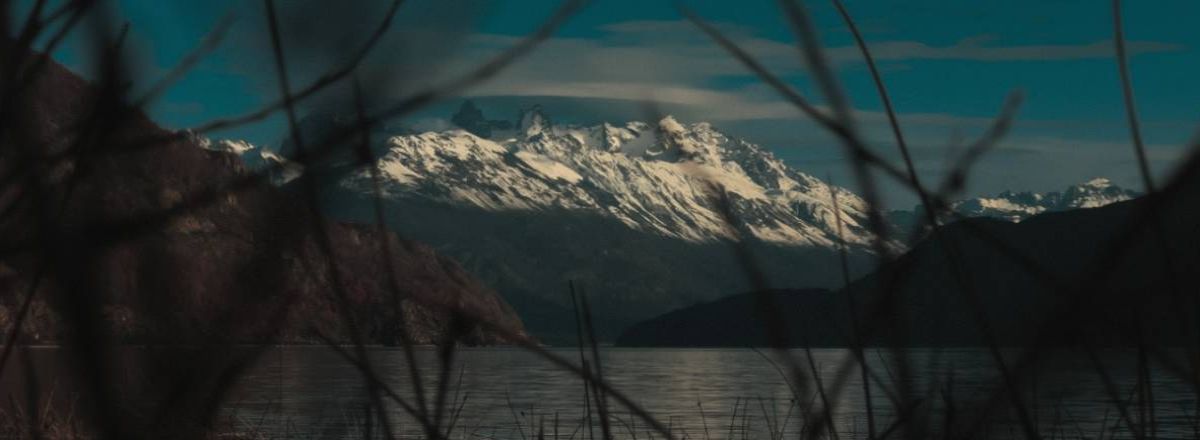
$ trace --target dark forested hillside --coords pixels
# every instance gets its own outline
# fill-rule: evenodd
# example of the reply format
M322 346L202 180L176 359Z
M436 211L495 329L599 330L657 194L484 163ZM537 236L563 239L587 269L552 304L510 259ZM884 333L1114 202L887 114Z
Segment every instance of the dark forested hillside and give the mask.
M351 341L351 325L369 342L395 343L404 332L416 343L435 343L454 329L467 343L501 343L498 334L473 325L454 324L449 311L456 306L520 335L523 325L507 303L453 262L424 245L399 239L372 226L335 223L313 215L300 197L277 189L244 168L233 154L202 149L196 137L161 129L138 111L130 110L51 60L35 55L31 57L46 62L30 84L11 97L24 101L3 127L0 173L8 184L0 198L0 281L8 293L0 298L0 328L21 321L20 340L43 343L74 337L100 341L107 335L124 342L315 341L319 335L341 341Z
M851 343L845 336L850 321L850 299L859 304L858 317L868 344L983 346L994 342L1005 347L1047 344L1136 345L1140 343L1183 345L1194 340L1196 329L1182 327L1197 311L1196 295L1200 268L1200 208L1195 202L1200 194L1196 179L1189 176L1157 195L1101 207L1043 214L1018 223L986 219L969 219L950 224L880 270L834 292L776 293L776 307L791 329L790 343L842 347ZM762 314L754 307L756 294L743 294L669 313L633 326L619 339L619 344L635 346L732 346L765 345Z

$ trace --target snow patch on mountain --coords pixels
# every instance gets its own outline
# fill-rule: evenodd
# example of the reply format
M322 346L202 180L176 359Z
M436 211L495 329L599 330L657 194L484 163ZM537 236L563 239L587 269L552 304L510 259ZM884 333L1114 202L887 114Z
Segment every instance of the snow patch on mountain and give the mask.
M515 154L520 160L543 176L552 179L557 179L572 183L577 183L583 179L583 177L570 168L560 163L538 154L526 151L518 151Z
M241 156L255 148L254 145L242 140L231 140L227 139L213 140L203 138L200 142L201 147L215 151L219 151L232 153L236 155Z
M268 173L273 184L276 185L284 185L300 177L305 172L305 167L301 164L284 157L274 152L267 150L257 150L258 158L260 162L260 168L275 170Z
M305 170L304 166L283 156L276 152L258 147L246 141L227 139L213 139L196 134L190 131L182 132L196 145L208 150L230 153L239 157L247 168L252 171L266 171L271 183L275 185L284 185L301 176Z

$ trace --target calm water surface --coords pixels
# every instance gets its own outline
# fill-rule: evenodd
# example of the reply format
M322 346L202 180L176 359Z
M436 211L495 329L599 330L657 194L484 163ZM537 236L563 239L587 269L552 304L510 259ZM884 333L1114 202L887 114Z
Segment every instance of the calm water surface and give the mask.
M748 349L639 349L603 348L603 377L670 429L674 437L696 439L797 438L806 432L805 415L823 404L803 351L791 352L809 379L792 385L781 375L782 363L767 359L773 355ZM547 437L586 439L602 437L594 402L586 402L582 380L528 352L510 348L475 348L458 351L447 390L445 424L454 421L450 438L534 439L542 429ZM359 436L368 395L359 371L327 347L287 347L269 350L241 379L221 411L246 429L265 433L269 437L330 438ZM906 350L906 364L915 379L903 383L917 399L908 402L911 418L931 427L945 426L947 414L958 429L975 428L978 437L1002 438L1023 437L994 360L985 349ZM1130 434L1092 362L1081 353L1065 351L1042 357L1038 377L1015 385L1044 438L1131 438ZM859 371L848 349L813 349L812 359L833 409L830 418L839 438L867 438L867 411ZM1155 429L1160 438L1195 438L1196 397L1192 389L1163 370L1151 370ZM877 431L884 432L895 423L900 405L892 398L900 392L899 365L884 350L867 353ZM368 351L375 369L393 391L415 405L418 400L403 350L373 347ZM1134 398L1138 377L1133 351L1104 351L1099 357L1122 400ZM613 437L622 438L651 438L649 425L610 398ZM427 401L433 401L440 371L435 349L416 350ZM394 429L405 436L424 437L421 427L394 405L388 416ZM1133 403L1126 408L1135 424L1150 406ZM550 352L578 363L578 351L565 347ZM972 408L991 408L978 426L965 422L982 419ZM55 358L56 349L35 350L38 358ZM592 406L592 429L584 420L587 406ZM18 380L7 376L3 382L9 390ZM1010 363L1018 352L1005 352ZM997 396L993 405L986 405L990 396Z

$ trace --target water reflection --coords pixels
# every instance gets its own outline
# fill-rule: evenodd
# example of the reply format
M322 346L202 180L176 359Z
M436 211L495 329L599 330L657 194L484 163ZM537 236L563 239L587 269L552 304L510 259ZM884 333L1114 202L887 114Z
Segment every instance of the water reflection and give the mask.
M671 430L673 437L695 439L795 438L814 428L804 422L807 415L816 421L823 406L802 351L792 352L808 380L790 385L769 355L746 349L606 349L601 352L605 378ZM584 381L520 349L479 348L460 351L450 377L442 426L453 426L449 438L533 439L541 431L545 437L568 439L601 438L595 402L587 400ZM243 376L221 410L243 430L266 433L268 437L360 438L369 398L363 377L334 351L318 347L289 347L267 350ZM915 393L906 419L920 423L897 425L899 402L896 390L900 380L889 352L868 351L877 433L926 425L935 431L947 425L991 438L1021 437L1019 423L992 358L985 350L957 349L953 350L909 350L904 353L914 372L907 384ZM1065 351L1039 359L1038 374L1015 385L1039 431L1066 438L1133 437L1089 359L1081 353ZM834 410L829 418L839 438L867 438L867 413L857 364L846 349L813 349L813 360ZM1153 370L1154 425L1160 438L1193 438L1197 398L1190 388L1163 371ZM429 348L416 351L425 392L416 391L402 350L375 348L369 350L376 371L392 390L419 408L419 395L432 407L439 371L436 352ZM1123 402L1130 402L1138 381L1134 352L1113 350L1100 353L1100 360ZM649 425L625 408L611 403L612 431L616 438L653 438ZM387 416L396 433L406 437L426 437L422 427L393 404ZM52 370L60 353L54 349L32 350L39 369ZM19 371L5 373L4 390L18 390L22 380ZM572 349L554 349L554 354L577 361L578 353ZM988 417L978 417L978 408L988 408ZM584 418L591 406L591 424Z

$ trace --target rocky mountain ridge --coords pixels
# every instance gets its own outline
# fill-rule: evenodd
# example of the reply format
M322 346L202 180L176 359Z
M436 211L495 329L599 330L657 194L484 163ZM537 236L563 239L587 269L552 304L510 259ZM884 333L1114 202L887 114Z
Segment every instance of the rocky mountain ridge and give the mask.
M693 242L711 242L738 237L717 206L720 192L725 194L738 227L755 239L784 246L833 248L837 241L833 197L836 191L847 243L867 250L873 237L865 226L865 202L854 194L792 169L763 147L726 135L707 123L684 124L669 116L651 123L637 121L614 125L609 123L585 126L555 124L538 106L523 110L510 131L493 122L482 132L476 108L468 102L452 120L470 121L464 129L387 137L386 150L376 165L383 178L387 197L413 197L493 211L569 210L613 218L632 229ZM346 188L366 193L374 189L365 170L344 181Z

